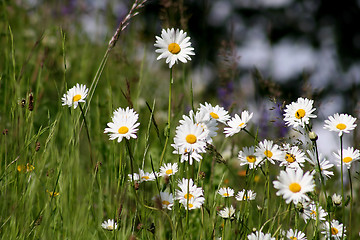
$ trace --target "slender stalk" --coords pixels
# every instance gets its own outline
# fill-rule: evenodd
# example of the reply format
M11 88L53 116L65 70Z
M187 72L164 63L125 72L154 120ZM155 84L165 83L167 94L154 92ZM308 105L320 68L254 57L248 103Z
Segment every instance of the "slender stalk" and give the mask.
M353 190L351 176L351 172L349 168L348 170L349 181L350 187L350 212L348 228L348 235L350 239L351 237L351 233L352 219L352 215L353 199ZM344 203L344 198L343 201Z
M170 72L169 90L168 108L168 120L167 125L165 130L165 134L166 138L164 146L160 159L160 166L162 165L162 161L163 161L166 150L167 147L170 134L171 122L171 97L172 93L173 75L173 71L171 67Z
M341 168L341 184L342 200L342 222L343 224L342 235L341 239L343 239L344 235L345 219L345 209L344 192L343 175L343 135L341 135L340 138L340 150Z
M91 141L89 133L89 131L85 116L83 109L80 103L78 103L79 109L80 107L81 113L83 118L86 131L88 140L89 146L90 157L92 165L94 165L93 159L92 148Z

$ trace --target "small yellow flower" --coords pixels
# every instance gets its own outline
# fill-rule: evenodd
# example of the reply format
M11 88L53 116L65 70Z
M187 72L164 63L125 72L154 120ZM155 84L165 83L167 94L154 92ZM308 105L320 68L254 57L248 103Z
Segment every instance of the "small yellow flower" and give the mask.
M50 191L46 190L46 191L49 195L51 197L55 197L60 195L60 193L55 191L53 192L54 191Z

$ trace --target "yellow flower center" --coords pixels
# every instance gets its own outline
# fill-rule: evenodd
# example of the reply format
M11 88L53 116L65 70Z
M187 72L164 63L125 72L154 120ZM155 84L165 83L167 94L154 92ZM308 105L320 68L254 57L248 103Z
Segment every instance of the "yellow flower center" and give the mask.
M340 123L336 125L336 128L340 130L344 130L346 127L346 125L342 123Z
M123 126L119 128L118 131L119 134L125 134L129 131L128 127L124 126Z
M297 240L297 238L293 236L289 238L292 240Z
M188 206L188 208L192 208L193 206L193 204L189 203Z
M165 173L168 175L173 173L172 169L168 169L168 171L167 169Z
M228 197L230 195L227 193L223 193L223 196Z
M290 163L292 163L296 161L296 159L294 155L289 153L287 153L285 157L285 160Z
M75 95L73 98L73 102L76 102L80 100L81 99L81 95L79 94Z
M310 214L310 215L314 215L316 217L317 214L315 210L312 210Z
M238 127L242 127L245 123L242 123L238 125L240 126Z
M170 202L165 200L161 202L163 203L161 204L168 205L170 204Z
M246 157L246 160L251 163L254 163L256 161L256 157L254 155L250 155Z
M332 227L331 230L331 234L334 235L338 234L339 231L337 231L339 230L334 227Z
M172 43L168 45L168 51L172 53L173 54L178 54L181 50L180 46L176 43Z
M216 113L212 112L210 114L212 118L217 119L219 119L219 117Z
M143 176L140 178L148 180L150 177L148 176Z
M193 144L196 143L197 139L195 135L191 134L189 134L186 136L186 140L189 144Z
M268 150L267 149L264 153L266 157L271 158L273 155L274 154L270 151Z
M297 183L291 183L289 186L289 190L293 192L294 193L296 193L300 191L301 190L301 186Z
M192 194L185 194L184 197L186 199L190 199L194 197Z
M352 161L353 159L350 157L345 157L344 159L343 157L343 162L348 163Z
M297 119L302 119L305 115L305 110L304 109L300 109L296 111L295 116Z

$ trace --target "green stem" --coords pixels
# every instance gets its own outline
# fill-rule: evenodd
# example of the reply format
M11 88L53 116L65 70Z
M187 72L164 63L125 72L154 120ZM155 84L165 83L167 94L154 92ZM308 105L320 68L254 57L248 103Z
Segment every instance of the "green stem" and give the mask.
M340 138L340 150L341 168L341 184L342 200L342 222L343 224L342 235L341 239L345 238L344 237L345 218L345 208L344 193L343 176L343 139L343 135L341 135Z
M85 116L83 109L79 101L78 105L81 111L82 116L83 118L86 131L88 140L89 146L90 157L92 165L94 165L93 158L91 141L89 133L89 131Z
M167 125L165 131L166 139L165 143L160 159L160 165L161 167L162 163L166 150L170 134L171 122L171 97L172 93L173 75L173 71L171 67L170 72L169 90L168 111L168 120Z
M350 189L350 212L348 228L348 235L350 239L351 237L351 233L352 219L352 215L353 199L353 190L351 176L351 172L349 168L348 170L349 179ZM344 202L344 199L343 200Z

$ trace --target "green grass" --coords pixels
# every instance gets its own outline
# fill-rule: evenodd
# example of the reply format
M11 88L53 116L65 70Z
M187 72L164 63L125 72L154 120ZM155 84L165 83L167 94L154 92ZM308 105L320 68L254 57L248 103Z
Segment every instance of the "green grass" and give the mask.
M270 233L278 239L283 229L296 228L306 233L308 239L318 239L319 225L315 220L307 224L299 216L299 209L292 204L287 205L281 197L277 197L273 184L280 171L278 166L264 167L255 171L238 167L237 154L242 147L256 145L256 140L243 131L234 137L225 139L221 126L212 144L217 148L204 154L201 164L195 162L191 167L186 163L179 163L180 172L170 179L170 185L160 176L156 182L141 183L137 191L128 179L131 169L130 161L133 157L135 173L140 168L146 171L158 171L164 146L168 110L168 88L169 76L167 67L163 61L149 62L148 52L153 50L153 43L134 41L139 38L136 26L130 25L108 57L107 61L92 98L82 107L88 110L86 117L91 142L89 146L86 128L79 108L75 109L62 106L61 98L66 91L77 83L91 85L107 48L107 43L95 44L85 37L52 23L44 28L34 26L25 10L13 4L2 3L0 78L0 125L4 131L1 137L0 157L0 235L2 239L129 239L133 236L139 239L211 239L221 237L225 239L244 239L255 229ZM163 162L179 162L179 156L172 153L173 149L170 145L183 114L187 114L186 109L199 107L199 102L206 96L193 96L190 77L191 67L191 63L185 65L176 65L174 72L174 82L172 90L171 123L170 135ZM204 188L205 203L202 208L187 212L176 200L172 211L158 209L152 199L161 190L168 189L174 192L177 187L176 180L183 178L194 178L198 187ZM132 106L139 114L140 128L135 139L120 142L110 141L103 132L115 108ZM349 219L350 205L345 206L345 213L339 208L334 208L323 196L324 189L317 179L317 187L310 197L331 213L331 217L341 220L344 213L347 229L352 228L350 239L357 239L360 222L356 217L360 211L354 195L351 224ZM258 195L255 201L239 202L223 199L216 192L222 186L230 186L236 191L253 188ZM218 216L218 208L236 203L236 215L233 221L226 221ZM339 172L325 184L329 197L335 192L339 193ZM101 223L108 219L118 219L117 231L107 231L101 228ZM29 94L34 97L34 109L29 109ZM248 131L255 135L257 126L250 124ZM220 163L217 152L225 156L226 163ZM354 175L353 186L359 186L358 175ZM239 175L239 170L247 170L246 177ZM153 63L163 67L153 69ZM216 99L206 99L216 105ZM204 173L204 178L197 175L200 171ZM53 191L60 195L50 195ZM302 147L310 148L311 144Z

